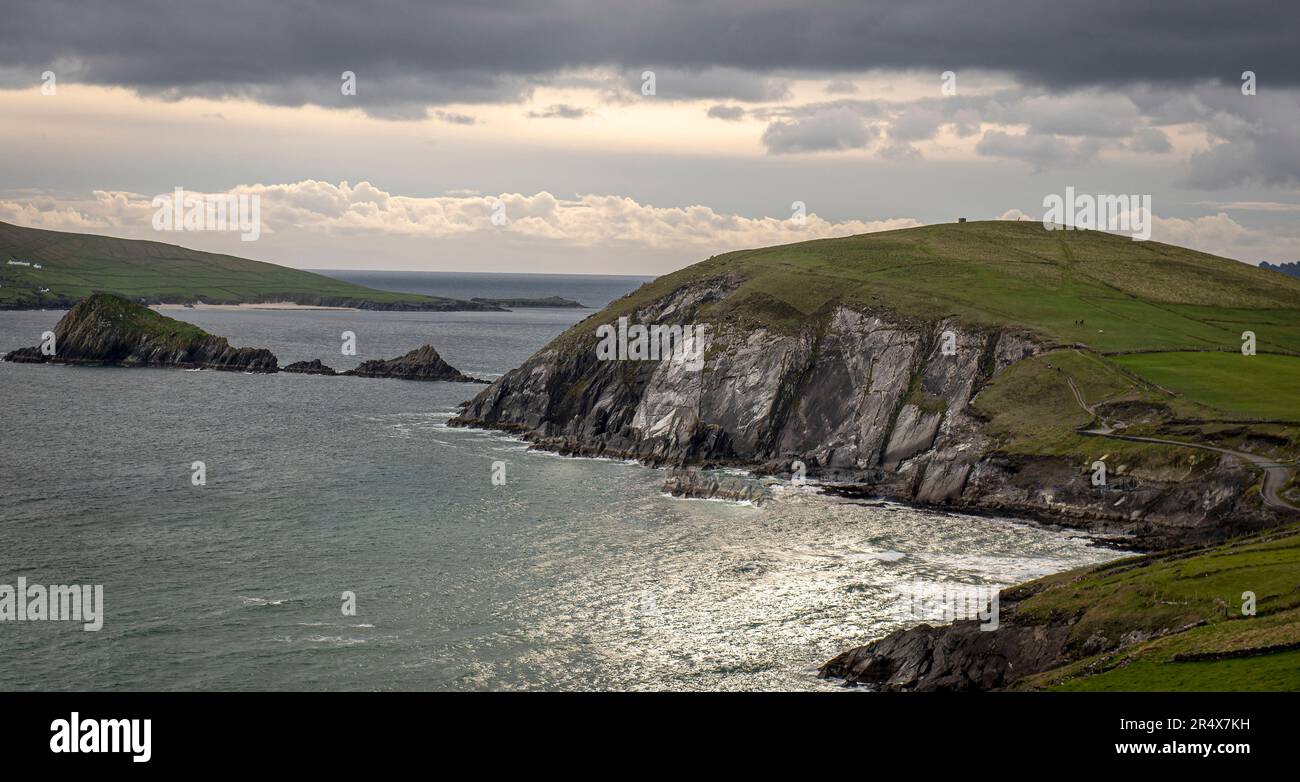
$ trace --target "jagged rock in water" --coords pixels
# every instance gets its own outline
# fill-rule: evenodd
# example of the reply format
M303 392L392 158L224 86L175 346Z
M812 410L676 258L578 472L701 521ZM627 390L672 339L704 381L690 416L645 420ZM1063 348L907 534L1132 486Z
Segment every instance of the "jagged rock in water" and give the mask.
M431 345L426 344L400 357L386 360L372 360L364 362L355 369L341 374L373 378L392 378L412 380L481 383L489 382L465 375L445 362Z
M758 505L772 499L771 494L767 487L759 480L740 476L716 474L694 469L673 470L663 485L663 491L677 497L696 499L719 499L742 502L751 502Z
M225 338L212 335L191 324L166 317L144 306L110 294L99 293L81 300L67 312L55 327L54 355L47 356L37 347L19 349L7 355L5 360L28 363L104 364L128 367L175 367L270 373L277 371L277 358L267 349L231 347Z
M309 361L301 361L293 363L280 369L281 372L332 376L338 373L333 368L326 366L318 359L314 359Z

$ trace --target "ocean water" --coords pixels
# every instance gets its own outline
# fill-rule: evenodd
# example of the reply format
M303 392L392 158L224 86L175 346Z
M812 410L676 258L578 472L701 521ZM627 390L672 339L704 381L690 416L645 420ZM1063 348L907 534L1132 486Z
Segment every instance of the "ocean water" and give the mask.
M917 584L1005 584L1116 556L1081 535L1010 520L938 513L897 505L832 501L807 488L760 507L666 497L659 471L628 463L552 456L496 433L448 428L445 421L481 386L351 378L0 364L0 584L103 584L104 629L86 633L74 622L0 621L0 689L228 690L841 689L815 678L815 667L841 650L915 622L907 597ZM317 357L339 369L432 342L452 365L491 378L513 367L588 311L536 309L502 313L273 312L170 311L242 346L268 346L284 362ZM595 306L636 286L640 280L605 281L606 291L540 275L494 295L562 295ZM0 351L37 343L62 312L0 313ZM338 355L343 330L357 333L358 357ZM191 485L193 461L206 463L207 485ZM356 616L343 616L341 594L356 595ZM492 485L495 461L506 462L506 485Z
M587 275L547 275L504 273L373 271L362 270L315 270L321 274L379 289L462 299L483 298L543 298L551 296L561 296L591 307L599 307L655 278L640 276Z

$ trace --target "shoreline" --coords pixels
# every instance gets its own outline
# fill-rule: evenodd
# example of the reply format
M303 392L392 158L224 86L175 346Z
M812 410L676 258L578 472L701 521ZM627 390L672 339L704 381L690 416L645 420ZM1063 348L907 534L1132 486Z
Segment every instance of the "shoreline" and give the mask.
M246 303L234 304L216 304L196 303L192 305L166 303L149 305L150 309L157 311L181 311L189 309L211 311L242 311L257 310L276 311L280 310L289 311L333 311L358 312L360 308L322 305L304 305L286 301L284 302Z
M1037 508L996 503L933 501L921 501L889 491L889 486L884 484L877 486L851 480L836 479L833 475L813 475L807 478L829 493L852 499L892 502L912 508L950 514L1005 518L1085 533L1111 548L1141 555L1195 544L1189 540L1166 546L1146 545L1156 540L1127 534L1116 528L1114 520L1058 510L1047 512ZM522 426L492 424L475 420L459 420L459 412L448 420L447 426L493 432L515 437L529 445L529 449L568 458L596 458L634 462L642 466L672 474L673 469L717 470L728 469L745 471L751 479L780 476L762 472L763 463L736 461L714 460L686 465L650 459L631 451L577 446L571 442L557 442Z
M998 588L999 601L1008 608L1005 638L1012 638L1007 651L1025 655L1020 646L1033 649L1040 640L1036 636L1026 642L1018 635L1027 631L1015 624L1013 617L1020 596L1033 593L1043 581L1077 569L1130 567L1150 557L1176 557L1194 547L1166 550L1143 548L1133 542L1087 526L1087 517L1071 518L1059 513L1051 516L1035 512L940 503L923 503L884 494L865 494L862 485L810 477L801 496L822 504L893 505L940 515L956 520L966 517L992 519L1049 530L1055 534L1084 537L1092 548L1113 551L1117 556L1087 565L1055 570ZM892 671L907 654L924 654L939 642L934 639L959 638L968 642L949 652L975 660L983 654L983 644L998 633L979 633L979 621L956 619L936 624L922 618L883 634L864 639L822 663L813 676L834 690L866 686L876 690L905 689L867 681L860 677L876 649L892 643L900 648L884 652L881 659L888 660ZM455 415L448 418L444 426L487 432L513 442L528 444L527 450L563 459L596 459L632 464L671 476L677 467L647 462L634 457L568 453L540 445L521 432L489 426L451 423ZM765 503L730 498L679 496L661 490L660 496L683 502L721 502L757 510ZM744 480L759 481L765 475L737 464L697 468L703 470L745 470ZM914 648L898 641L922 636L931 643ZM906 661L918 663L919 658L906 657ZM973 638L967 639L972 627L976 628ZM1002 689L998 686L974 689Z

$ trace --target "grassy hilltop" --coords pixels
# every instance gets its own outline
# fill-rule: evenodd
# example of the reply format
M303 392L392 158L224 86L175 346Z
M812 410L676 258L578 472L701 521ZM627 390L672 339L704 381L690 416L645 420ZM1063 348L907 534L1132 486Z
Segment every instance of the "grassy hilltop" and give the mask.
M170 244L28 228L0 222L0 309L48 307L63 307L97 292L106 292L149 303L187 303L201 301L217 305L288 300L301 304L389 309L499 309L491 305L416 294L382 291L304 271L228 255L201 252ZM8 265L10 259L42 264L42 268Z
M1023 326L1059 343L1084 343L1101 352L1147 349L1239 350L1242 330L1255 330L1261 351L1280 350L1300 353L1300 280L1209 254L1152 241L1141 242L1099 231L1047 231L1037 222L987 221L936 225L733 252L720 255L665 276L611 306L625 313L638 303L655 298L687 282L730 274L744 277L744 286L719 307L718 315L729 313L777 328L793 328L832 300L886 308L902 315L929 318L953 314L969 322Z

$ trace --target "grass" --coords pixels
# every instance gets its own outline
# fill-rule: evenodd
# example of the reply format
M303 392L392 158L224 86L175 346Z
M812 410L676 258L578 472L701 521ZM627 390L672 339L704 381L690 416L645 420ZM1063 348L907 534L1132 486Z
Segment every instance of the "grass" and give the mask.
M613 304L598 316L605 323L686 284L707 279L734 278L740 286L730 297L705 309L702 315L720 322L748 322L783 331L795 329L833 302L890 309L901 317L928 320L952 315L972 325L1007 325L1025 328L1050 342L1082 343L1100 352L1143 349L1239 349L1243 323L1255 327L1262 350L1300 351L1300 280L1227 259L1156 242L1140 242L1097 231L1048 231L1034 222L990 221L930 226L726 253L665 276Z
M216 304L281 300L309 304L356 302L421 304L452 304L455 300L405 293L381 291L308 272L227 255L207 253L164 243L34 229L0 223L0 307L29 306L66 299L77 300L99 291L152 302L184 303L201 300ZM42 263L43 269L7 265L10 259Z
M1226 415L1272 420L1300 421L1300 357L1266 354L1244 356L1239 353L1189 353L1163 352L1124 355L1111 357L1115 363L1150 381L1178 392L1194 402L1220 411Z
M1158 392L1102 356L1078 348L1048 352L1013 364L997 376L973 401L974 409L988 420L986 431L1002 439L1002 451L1015 455L1064 457L1079 465L1080 470L1089 469L1094 460L1103 459L1120 475L1136 470L1138 475L1158 473L1167 479L1170 469L1183 476L1217 460L1217 456L1181 447L1096 438L1078 434L1076 430L1094 425L1097 421L1076 400L1067 379L1073 378L1089 405L1108 400L1137 400L1161 405Z
M1257 657L1200 662L1164 663L1142 659L1100 675L1068 681L1051 689L1061 691L1089 692L1110 691L1141 692L1248 692L1300 690L1300 650Z
M81 302L79 306L85 317L95 317L109 320L121 331L138 335L146 339L160 339L173 346L185 349L212 336L196 325L164 316L153 310L112 294L92 294Z
M1300 652L1287 648L1300 642L1300 528L1292 527L1240 539L1208 548L1120 560L1097 567L1053 575L1019 588L1030 594L1016 606L1017 621L1038 622L1073 620L1068 646L1080 657L1065 666L1025 679L1016 688L1075 690L1300 690ZM1090 639L1105 638L1109 651L1090 655L1085 652ZM1242 615L1243 592L1256 594L1255 615ZM1211 654L1241 655L1225 659L1195 660L1195 656ZM1126 636L1135 641L1116 650L1117 643Z

